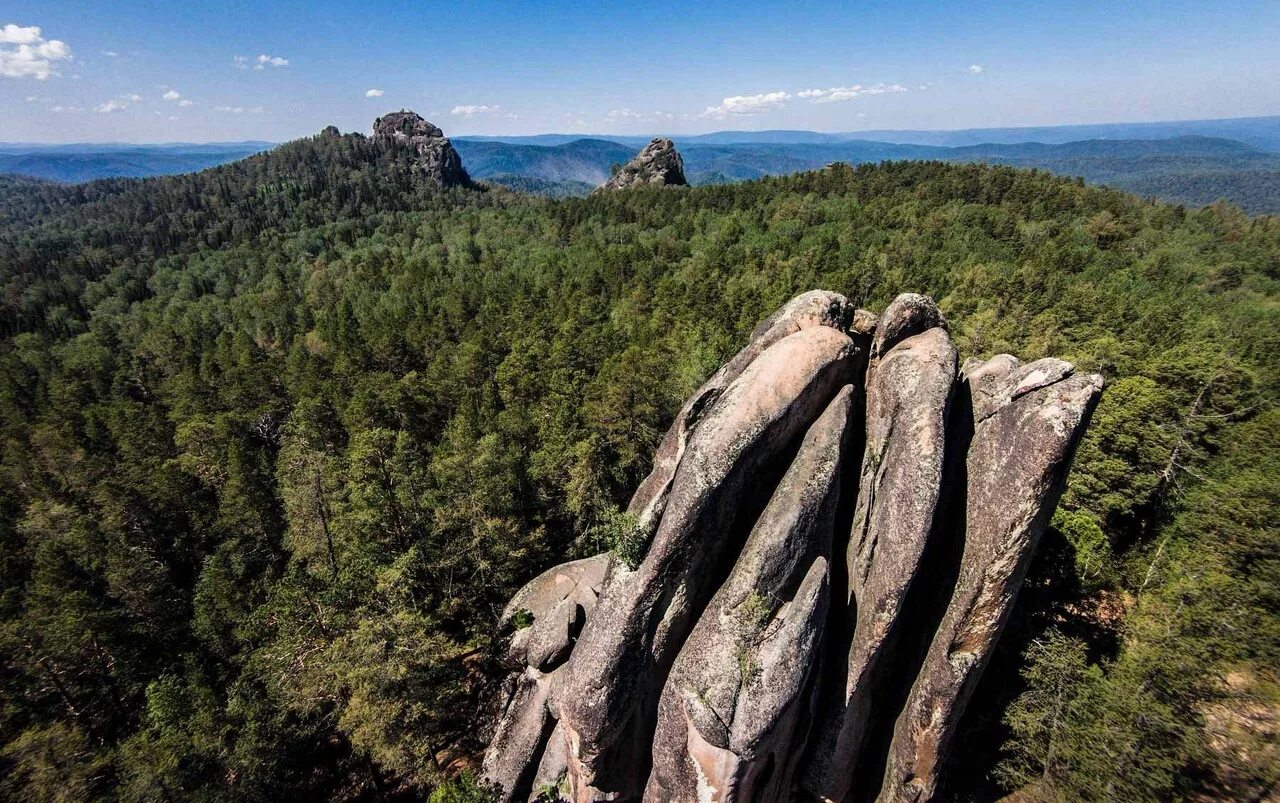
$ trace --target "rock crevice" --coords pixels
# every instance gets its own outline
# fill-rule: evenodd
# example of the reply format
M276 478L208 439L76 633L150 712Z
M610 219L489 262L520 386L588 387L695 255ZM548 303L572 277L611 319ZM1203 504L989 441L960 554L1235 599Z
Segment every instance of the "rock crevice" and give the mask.
M1051 358L1023 365L1008 354L966 363L960 374L945 319L932 300L914 294L901 295L877 318L837 294L816 290L793 299L755 329L747 345L696 392L677 415L628 508L651 545L634 569L606 554L552 568L521 589L502 616L515 629L506 656L511 669L483 770L504 801L529 800L551 788L570 801L769 801L934 800L957 723L1006 620L1038 539L1058 501L1076 445L1101 392L1102 380Z

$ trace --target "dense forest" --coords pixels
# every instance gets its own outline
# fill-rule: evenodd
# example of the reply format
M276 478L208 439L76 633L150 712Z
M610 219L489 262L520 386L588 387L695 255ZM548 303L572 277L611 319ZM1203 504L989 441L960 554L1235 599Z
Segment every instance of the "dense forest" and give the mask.
M553 563L609 548L611 527L681 401L780 303L805 289L830 288L875 311L904 290L938 298L962 353L1061 357L1106 375L1109 384L1008 631L965 722L950 796L985 801L1018 789L1030 800L1258 799L1279 782L1280 642L1280 220L1221 205L1187 210L1031 170L918 161L846 167L722 186L654 188L551 201L506 190L435 190L413 168L411 151L394 143L329 133L200 174L66 186L0 181L0 799L18 801L483 800L465 770L483 743L502 605L522 583Z

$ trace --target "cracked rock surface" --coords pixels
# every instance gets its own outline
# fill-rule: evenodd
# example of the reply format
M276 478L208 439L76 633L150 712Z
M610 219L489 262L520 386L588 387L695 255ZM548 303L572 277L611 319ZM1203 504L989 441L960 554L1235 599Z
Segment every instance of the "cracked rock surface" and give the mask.
M1005 624L1038 540L1062 492L1076 445L1102 390L1102 379L1051 357L1025 365L1007 354L958 366L944 316L928 297L904 293L878 317L835 293L817 290L794 298L756 328L746 346L695 392L678 413L628 508L649 548L634 569L606 554L553 567L520 589L500 622L513 630L506 657L510 668L482 772L504 801L544 799L551 789L568 801L773 801L934 801L956 726Z

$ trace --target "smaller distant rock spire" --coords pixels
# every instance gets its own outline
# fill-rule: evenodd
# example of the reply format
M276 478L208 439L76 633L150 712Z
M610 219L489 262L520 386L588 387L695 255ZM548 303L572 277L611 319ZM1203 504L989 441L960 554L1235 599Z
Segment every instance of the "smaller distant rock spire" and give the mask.
M375 140L392 141L410 145L417 153L417 167L442 186L472 186L472 182L462 163L461 158L441 129L412 111L402 110L378 117L374 122L372 135Z
M686 186L688 183L684 175L682 158L671 139L663 138L655 138L632 159L628 162L596 191L616 190L645 185L667 185Z

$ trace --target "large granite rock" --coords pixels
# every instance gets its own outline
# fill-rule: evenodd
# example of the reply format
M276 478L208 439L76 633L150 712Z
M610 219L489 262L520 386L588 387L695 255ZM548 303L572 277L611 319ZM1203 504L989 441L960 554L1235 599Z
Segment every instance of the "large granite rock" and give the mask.
M414 112L401 110L375 119L372 135L374 139L393 141L411 147L416 154L415 167L433 181L445 187L462 186L471 186L472 182L462 164L461 158L440 128L430 123Z
M647 536L651 536L664 509L670 484L688 441L688 436L702 416L709 411L725 388L767 348L788 335L815 326L825 326L844 332L854 318L855 310L844 296L826 291L814 290L797 296L767 318L752 331L748 344L701 386L683 406L661 441L653 461L653 468L632 497L628 509Z
M814 670L826 615L831 537L854 387L846 386L805 436L797 454L747 540L729 576L713 598L682 647L663 690L653 748L653 767L645 794L645 801L717 799L723 801L778 799L790 788L793 738L807 726L809 680Z
M832 639L847 639L847 649L840 642L844 668L825 674L817 732L804 772L803 786L819 799L838 801L847 798L867 731L871 706L902 629L899 616L931 531L940 494L945 450L945 425L956 372L956 355L935 305L919 296L901 296L881 317L872 346L872 360L867 373L866 440L853 525L846 556L847 592L838 604L848 606L842 621L853 621L852 632L832 633Z
M964 373L972 401L973 433L966 460L968 480L963 549L956 586L895 730L879 799L883 803L916 803L935 799L941 768L960 718L1012 608L1036 546L1063 491L1074 448L1102 391L1102 379L1095 375L1075 375L1071 364L1050 358L1022 366L1010 355L1000 355L984 363L967 362Z
M955 382L956 355L938 307L922 295L903 294L877 318L834 293L816 291L796 297L756 328L746 346L702 386L681 409L628 508L650 546L635 569L607 554L555 567L525 585L503 612L503 624L519 624L507 647L508 675L483 772L505 801L530 800L550 787L570 801L848 801L855 793L897 802L933 799L950 739L1006 619L1032 552L1062 489L1073 451L1101 389L1101 378L1075 374L1070 363L1049 359L1023 366L1007 355L966 365L961 386ZM948 601L931 590L958 576ZM945 577L921 576L925 566Z
M597 189L597 192L624 189L632 187L649 185L664 186L671 185L684 186L688 183L684 175L682 158L670 139L655 138Z
M645 559L633 572L615 564L595 613L584 628L559 694L561 723L570 746L569 779L578 801L637 795L644 788L649 764L648 743L654 728L658 698L666 674L695 619L722 576L718 570L729 551L741 548L734 538L758 473L795 441L822 412L840 387L852 381L855 350L849 336L824 325L799 330L768 347L730 383L693 431L672 482L666 506Z

